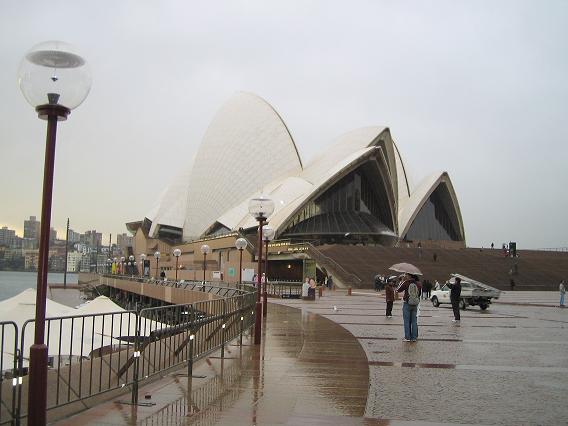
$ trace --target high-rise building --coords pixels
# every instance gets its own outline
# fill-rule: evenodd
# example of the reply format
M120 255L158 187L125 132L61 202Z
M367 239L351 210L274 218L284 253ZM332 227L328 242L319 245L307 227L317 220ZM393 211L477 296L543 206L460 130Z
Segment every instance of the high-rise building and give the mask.
M67 272L78 272L80 269L81 264L83 256L84 255L80 252L69 252L67 255Z
M85 232L85 233L81 235L80 242L92 248L96 248L102 245L102 233L99 233L95 230L90 230Z
M29 220L24 220L24 238L28 238L32 239L39 240L40 234L40 228L41 222L36 220L36 216L30 216Z
M50 228L50 232L49 239L50 243L54 242L57 238L57 232L54 228Z
M10 247L14 247L16 239L15 230L11 230L7 228L9 227L4 226L0 231L0 246Z
M127 247L131 247L133 244L133 237L125 233L121 234L117 234L117 246L121 249L122 253L126 253L127 251Z
M78 232L76 232L71 229L69 229L68 240L71 243L75 243L80 242L81 236L82 235Z

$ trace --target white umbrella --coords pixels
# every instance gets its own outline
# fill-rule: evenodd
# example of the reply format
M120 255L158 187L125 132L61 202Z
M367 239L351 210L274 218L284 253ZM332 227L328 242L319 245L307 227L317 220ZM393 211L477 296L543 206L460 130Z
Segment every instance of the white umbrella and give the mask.
M423 275L421 271L415 266L411 264L407 263L398 263L393 265L388 269L398 272L405 273L406 273L414 275Z

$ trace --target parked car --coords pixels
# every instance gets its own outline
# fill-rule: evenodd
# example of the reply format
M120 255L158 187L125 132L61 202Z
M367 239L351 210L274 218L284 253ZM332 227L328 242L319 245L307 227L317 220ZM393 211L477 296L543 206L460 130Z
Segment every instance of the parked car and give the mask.
M451 274L451 278L443 285L441 289L432 291L430 299L434 307L437 307L441 304L451 304L450 295L450 289L447 283L454 283L457 276L461 279L461 288L460 309L465 310L467 306L478 306L483 310L487 309L490 304L492 299L498 299L500 295L500 290L459 274Z

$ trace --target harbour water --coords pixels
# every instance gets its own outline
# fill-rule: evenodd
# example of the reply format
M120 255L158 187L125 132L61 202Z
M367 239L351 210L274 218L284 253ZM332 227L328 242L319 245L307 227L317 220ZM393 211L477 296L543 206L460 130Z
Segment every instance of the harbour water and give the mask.
M37 272L32 272L0 271L0 301L10 298L18 294L28 288L36 288L37 284ZM48 284L62 284L64 280L64 273L48 273ZM74 273L67 273L67 284L77 284L78 280L78 274Z

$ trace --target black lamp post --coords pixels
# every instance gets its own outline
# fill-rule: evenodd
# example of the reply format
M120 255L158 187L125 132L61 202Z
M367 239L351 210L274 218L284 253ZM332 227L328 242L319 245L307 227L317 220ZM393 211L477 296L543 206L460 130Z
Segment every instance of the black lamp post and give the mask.
M265 270L264 274L263 297L263 316L266 317L267 315L267 300L268 296L267 294L268 272L268 245L270 241L274 238L275 232L273 228L268 225L263 225L263 239L265 243Z
M135 257L132 255L130 255L128 259L129 259L128 266L129 264L129 269L128 274L132 276L134 275Z
M243 251L245 247L249 244L245 238L238 238L235 242L235 247L239 250L240 254L239 263L239 289L241 288L242 284L242 261Z
M140 276L143 277L144 275L144 270L145 264L146 254L143 253L139 255L140 261Z
M155 276L158 281L159 278L158 272L159 268L159 264L160 256L161 255L159 251L156 251L154 254L154 256L156 260L156 274Z
M181 254L181 250L179 249L175 249L173 252L174 257L175 255L176 261L176 265L175 280L177 284L178 278L178 266L179 258Z
M63 42L51 41L37 45L27 53L20 64L19 75L19 86L25 98L37 111L39 118L47 121L46 149L45 154L40 237L37 282L34 344L30 347L28 407L30 407L28 421L29 425L46 425L48 348L45 342L45 321L49 242L56 140L57 122L66 120L71 111L82 103L90 90L91 82L90 70L84 58L76 53L75 48Z
M210 246L206 244L203 244L200 249L200 250L204 257L203 264L203 284L202 291L205 292L206 272L206 261L207 255L210 251Z
M262 267L262 247L263 243L262 234L262 228L264 223L274 210L274 202L262 194L255 198L251 199L248 206L249 212L259 223L258 230L259 237L258 242L258 262L257 285L257 300L255 308L255 335L254 344L261 344L261 330L262 304L260 298Z

